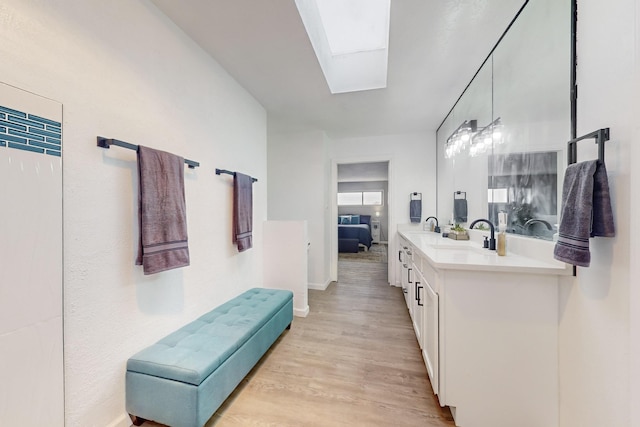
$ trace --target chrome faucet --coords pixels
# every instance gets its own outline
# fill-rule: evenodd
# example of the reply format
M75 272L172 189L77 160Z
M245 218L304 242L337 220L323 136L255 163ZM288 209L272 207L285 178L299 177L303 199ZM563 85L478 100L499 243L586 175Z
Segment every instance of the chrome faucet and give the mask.
M434 232L439 233L440 233L440 228L438 224L438 219L436 217L432 216L425 218L425 222L426 222L430 219L434 219L436 223L434 230Z
M529 226L536 223L540 223L544 224L547 228L549 231L553 230L553 228L550 223L542 219L538 219L534 218L525 222L524 227L525 230L528 230Z
M470 224L469 229L472 229L476 223L483 222L489 225L490 229L490 234L489 245L488 249L491 250L495 250L496 248L495 230L494 226L489 220L485 219L477 219Z

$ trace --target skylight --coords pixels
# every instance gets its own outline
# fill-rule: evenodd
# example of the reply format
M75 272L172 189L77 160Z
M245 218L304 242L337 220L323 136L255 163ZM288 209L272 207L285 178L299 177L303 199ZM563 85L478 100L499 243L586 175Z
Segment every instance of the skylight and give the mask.
M299 12L323 72L331 93L340 93L385 88L387 81L387 70L390 0L295 0Z

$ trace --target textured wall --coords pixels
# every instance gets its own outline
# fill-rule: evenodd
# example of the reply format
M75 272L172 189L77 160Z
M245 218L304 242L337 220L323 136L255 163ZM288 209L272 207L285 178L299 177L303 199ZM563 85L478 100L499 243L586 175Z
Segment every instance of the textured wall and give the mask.
M147 1L9 0L0 3L0 77L5 82L59 101L64 105L64 305L66 426L129 425L124 408L124 376L126 359L132 354L227 299L262 281L262 223L266 218L266 115L264 109L219 66ZM137 185L135 152L116 147L106 150L95 147L99 135L166 150L200 162L201 168L184 170L191 266L146 277L134 263L137 245ZM215 176L215 167L245 172L260 179L254 186L254 248L239 255L231 242L231 176Z
M623 0L616 2L579 1L578 39L578 115L577 120L579 136L603 127L611 127L611 140L606 144L605 156L612 198L613 211L617 234L615 238L590 238L591 267L578 269L577 277L561 289L560 302L560 426L565 427L633 426L629 419L630 407L637 407L639 402L630 400L629 367L637 365L638 360L629 358L629 330L630 310L638 311L638 300L630 299L630 289L637 289L638 280L630 277L631 264L638 264L629 258L629 249L635 220L630 214L630 195L639 191L630 180L631 170L635 161L630 155L633 146L637 145L636 118L633 114L635 98L632 89L640 83L637 71L638 56L637 33L637 3L633 0ZM595 144L584 142L578 149L578 161L597 157Z

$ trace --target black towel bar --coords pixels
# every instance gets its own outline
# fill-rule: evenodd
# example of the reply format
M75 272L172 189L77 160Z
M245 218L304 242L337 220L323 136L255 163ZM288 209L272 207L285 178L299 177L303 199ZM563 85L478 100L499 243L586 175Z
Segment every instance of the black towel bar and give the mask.
M582 140L587 139L595 139L595 142L598 146L598 161L600 164L604 164L604 143L610 139L610 128L602 128L592 132L571 140L567 144L567 160L568 166L577 162L577 143ZM576 265L573 265L573 277L577 276L577 269Z
M223 169L220 169L216 168L215 171L216 175L224 174L235 175L235 172ZM256 182L259 180L257 179L252 177L252 182Z
M567 144L568 150L568 154L567 156L569 165L577 162L577 142L586 139L596 139L595 143L598 145L598 161L602 164L604 164L604 148L605 142L609 140L610 136L610 128L603 128L571 140Z
M453 195L454 197L454 199L465 199L466 201L466 192L462 191L454 191ZM463 195L462 197L457 197L455 196L460 196Z
M133 150L137 152L138 150L138 145L136 145L114 139L106 138L98 136L97 139L97 146L102 148L109 149L111 145L115 145L121 147ZM189 168L193 169L196 167L200 166L200 163L192 160L184 159L184 163L187 164Z

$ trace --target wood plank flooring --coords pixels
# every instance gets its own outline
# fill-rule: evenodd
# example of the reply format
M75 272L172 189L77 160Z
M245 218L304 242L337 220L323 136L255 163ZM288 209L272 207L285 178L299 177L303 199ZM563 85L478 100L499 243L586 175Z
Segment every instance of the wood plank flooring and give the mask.
M291 330L285 332L206 425L207 427L268 426L454 426L450 412L441 408L432 392L400 288L387 285L387 267L385 263L368 263L341 261L339 267L339 279L323 291L309 290L310 314L305 318L295 318ZM147 421L145 427L160 426Z

